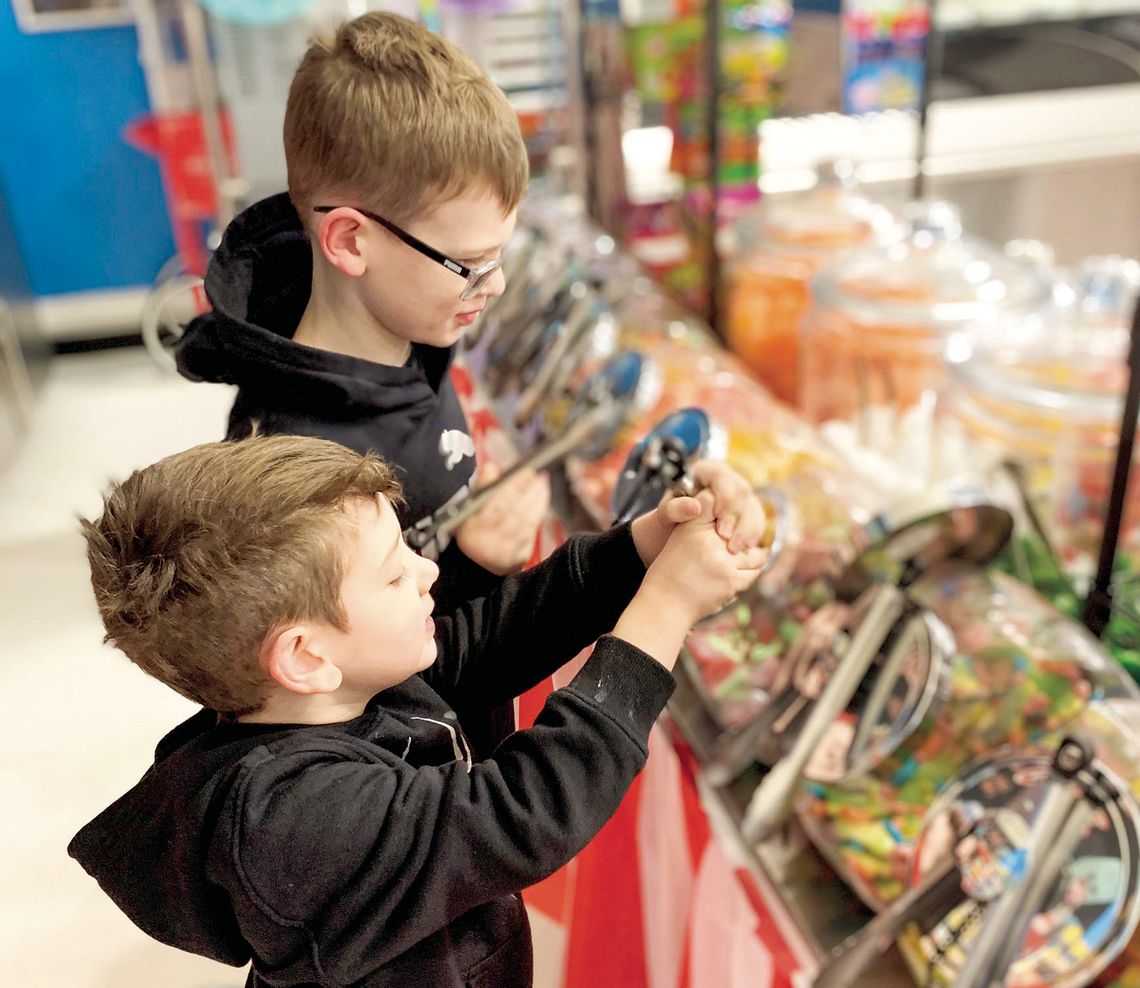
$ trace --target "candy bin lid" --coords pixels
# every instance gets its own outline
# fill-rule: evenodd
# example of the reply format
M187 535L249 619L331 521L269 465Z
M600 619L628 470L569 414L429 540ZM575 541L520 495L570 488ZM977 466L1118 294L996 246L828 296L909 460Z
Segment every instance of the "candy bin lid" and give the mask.
M901 234L899 221L889 208L862 195L856 188L853 169L849 160L824 161L817 168L817 184L808 191L768 196L741 216L734 226L728 244L729 252L742 256L754 250L768 251L791 256L829 255L833 252L872 243L885 243L898 239Z
M1042 849L1028 847L1033 827L1045 805L1048 788L1057 784L1052 752L1044 746L1003 751L976 761L961 771L935 799L917 837L913 881L915 885L952 856L960 879L941 909L904 927L898 942L908 965L929 984L954 984L989 911L1002 893L1023 877L1027 854ZM1091 740L1095 761L1076 772L1071 782L1092 800L1091 818L1040 911L1033 918L1003 983L1027 988L1076 988L1089 983L1122 951L1140 922L1140 809L1129 791L1129 782L1100 758L1104 731L1132 730L1122 723L1111 726L1101 722L1098 733L1077 735Z
M1076 267L1075 276L1081 312L1085 319L1099 317L1108 322L1127 323L1133 307L1140 292L1140 261L1116 255L1101 255L1087 258Z
M913 201L904 211L906 236L892 244L863 247L846 255L813 277L811 290L818 306L841 310L857 321L885 325L948 327L982 319L1000 310L1029 311L1048 305L1054 292L1051 280L1044 270L1010 258L981 239L964 234L958 209L947 201Z

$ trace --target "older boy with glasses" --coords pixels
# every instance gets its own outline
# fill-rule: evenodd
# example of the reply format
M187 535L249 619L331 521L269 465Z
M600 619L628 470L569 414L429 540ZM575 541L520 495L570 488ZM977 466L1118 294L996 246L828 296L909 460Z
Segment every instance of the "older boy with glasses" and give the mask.
M515 114L501 91L458 48L415 23L392 14L370 13L341 26L333 39L312 44L293 78L283 128L290 191L253 205L233 221L211 263L205 285L213 310L190 324L179 347L179 368L186 377L238 385L227 436L288 433L331 439L361 453L373 451L393 465L409 496L397 519L404 528L467 493L475 479L475 447L448 373L455 343L505 285L500 265L528 179L527 157ZM455 545L431 545L424 554L440 561L442 578L434 593L443 609L488 591L526 563L550 501L546 477L525 471L455 533ZM513 726L513 711L466 710L459 710L479 752L486 754Z

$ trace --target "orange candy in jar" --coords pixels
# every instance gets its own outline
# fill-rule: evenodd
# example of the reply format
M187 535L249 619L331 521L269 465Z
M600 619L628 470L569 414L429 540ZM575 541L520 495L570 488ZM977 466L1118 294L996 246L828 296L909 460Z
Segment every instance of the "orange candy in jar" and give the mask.
M728 299L725 332L730 347L780 400L795 405L798 398L800 323L810 304L809 283L811 276L852 248L898 239L898 223L889 210L854 192L848 170L834 164L820 169L818 186L803 194L770 196L740 219L733 230L735 259L727 264Z
M953 329L991 319L999 312L1031 312L1050 303L1053 283L1042 271L1012 260L983 241L963 235L959 212L950 203L914 202L905 211L908 233L902 241L885 247L867 247L852 253L812 278L813 307L804 321L800 403L810 421L861 420L867 430L933 396L943 383L941 356L946 335Z

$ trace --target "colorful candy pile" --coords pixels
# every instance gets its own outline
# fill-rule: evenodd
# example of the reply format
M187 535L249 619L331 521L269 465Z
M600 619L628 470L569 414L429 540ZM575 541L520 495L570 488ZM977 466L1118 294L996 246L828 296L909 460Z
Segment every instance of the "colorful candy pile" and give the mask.
M795 599L775 601L756 592L704 622L691 632L685 650L694 661L711 698L716 702L718 717L725 728L735 727L751 719L767 702L788 649L801 635L805 623L816 610L834 599L830 589L821 581L815 581L794 593Z
M946 696L939 698L911 738L867 776L831 786L810 784L799 809L809 833L863 900L879 909L906 890L914 842L923 819L937 792L966 763L1006 745L1020 745L1044 737L1079 715L1100 685L1104 663L1092 642L1034 592L1001 573L984 573L966 565L947 563L935 569L911 589L916 599L942 619L956 636L958 652L952 660Z

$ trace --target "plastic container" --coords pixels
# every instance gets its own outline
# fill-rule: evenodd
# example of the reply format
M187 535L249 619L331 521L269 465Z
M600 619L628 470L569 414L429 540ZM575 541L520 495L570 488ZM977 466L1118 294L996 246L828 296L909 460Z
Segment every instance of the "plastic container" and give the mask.
M966 765L1005 747L1045 743L1084 712L1092 702L1137 698L1136 688L1098 642L1032 590L1003 573L982 570L965 562L948 561L931 569L910 588L910 596L940 619L955 639L945 690L906 741L866 775L834 785L810 784L798 804L799 815L814 842L853 889L875 910L896 899L907 887L914 865L914 844L933 799Z
M981 240L963 235L958 211L946 202L918 202L906 207L906 237L890 246L859 249L813 277L810 285L814 303L804 322L800 403L810 421L855 420L883 409L896 414L921 403L932 403L943 381L942 354L946 336L955 329L992 320L1000 313L1017 314L1036 311L1050 303L1053 285L1041 270L1011 259Z
M725 329L728 344L778 399L793 405L798 402L800 323L810 303L809 282L812 276L851 249L873 243L885 243L899 236L899 223L889 210L854 191L849 168L833 164L821 168L818 186L806 193L768 198L737 221L732 240L735 257L727 266L727 313Z
M1098 806L1042 909L1035 914L1002 983L1027 988L1078 988L1091 982L1119 956L1134 935L1140 916L1140 811L1134 795L1140 776L1140 739L1136 732L1139 697L1113 703L1094 702L1065 730L1091 745L1096 757L1091 770L1079 772L1075 788L1088 790L1094 797L1117 795ZM993 903L1017 876L1048 787L1057 783L1051 765L1058 738L1033 747L999 753L971 765L944 789L930 810L916 842L914 884L952 854L961 880L956 889L946 882L942 906L912 920L898 940L900 949L919 985L953 985Z

